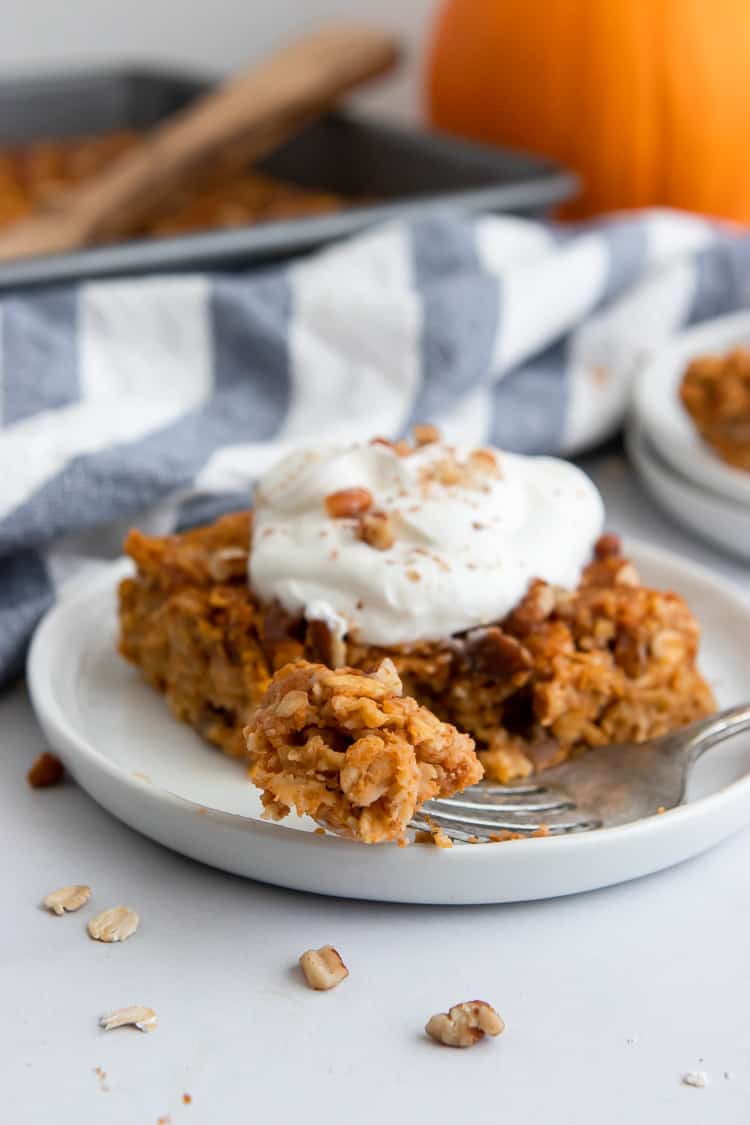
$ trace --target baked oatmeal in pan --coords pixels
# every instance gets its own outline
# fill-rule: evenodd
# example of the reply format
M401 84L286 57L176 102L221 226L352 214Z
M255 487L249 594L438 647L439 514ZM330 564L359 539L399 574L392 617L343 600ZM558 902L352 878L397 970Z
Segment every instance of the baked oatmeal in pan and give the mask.
M715 708L712 695L697 666L700 627L679 595L645 588L614 535L602 535L603 509L596 489L581 471L563 461L449 447L429 427L419 427L415 445L377 440L345 450L296 452L267 474L257 490L255 512L226 516L211 526L157 539L132 530L125 544L137 573L120 584L120 650L167 699L173 712L226 752L255 764L255 776L269 806L301 804L279 794L279 761L269 770L262 718L280 692L277 684L259 712L273 673L298 660L348 671L350 689L373 682L356 672L394 676L391 696L429 710L434 720L471 737L485 776L502 782L522 778L594 747L617 741L642 741L705 715ZM464 772L437 786L442 796L476 780L463 743ZM341 769L315 774L340 795ZM319 668L315 673L318 695L336 687ZM327 820L344 827L343 804ZM332 738L338 754L350 732ZM310 677L300 665L283 676Z

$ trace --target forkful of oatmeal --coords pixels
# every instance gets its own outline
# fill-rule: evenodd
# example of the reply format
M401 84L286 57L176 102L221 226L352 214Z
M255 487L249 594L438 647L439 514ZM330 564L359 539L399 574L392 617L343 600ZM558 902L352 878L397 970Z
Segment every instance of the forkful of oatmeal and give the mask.
M483 771L471 739L404 694L392 660L386 658L372 674L345 667L336 670L302 661L285 666L276 675L247 735L252 779L261 788L265 817L278 821L292 810L309 815L332 832L370 844L393 840L406 844L408 828L441 846L564 834L614 826L662 812L682 802L689 772L702 753L735 734L750 729L750 703L737 706L643 743L612 745L548 770L543 783L479 784Z

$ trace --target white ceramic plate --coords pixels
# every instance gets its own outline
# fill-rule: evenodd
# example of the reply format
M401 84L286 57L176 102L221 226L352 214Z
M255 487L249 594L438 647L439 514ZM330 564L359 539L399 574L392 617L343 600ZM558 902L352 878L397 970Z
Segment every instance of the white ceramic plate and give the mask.
M728 466L703 442L679 399L678 392L679 383L690 360L699 355L725 352L737 345L750 346L750 313L744 312L707 322L676 336L658 350L642 370L635 382L632 406L637 423L645 432L654 448L680 473L704 488L708 488L726 498L750 505L750 473Z
M730 500L701 488L691 480L677 473L659 455L645 434L635 425L631 424L627 436L627 448L630 459L651 494L675 519L692 532L723 550L750 561L750 506Z
M696 768L686 805L669 813L621 827L574 836L438 849L425 845L372 847L312 833L313 824L291 819L280 825L260 821L258 799L240 766L202 743L192 731L171 717L162 699L116 653L115 585L130 568L122 561L85 590L70 595L48 613L35 634L27 671L34 708L50 743L83 788L107 810L142 833L190 857L237 874L288 887L339 896L416 903L460 904L528 900L580 892L630 879L670 866L711 846L750 821L750 738L740 738L708 753ZM703 667L723 706L738 702L750 696L750 604L707 571L649 546L630 542L628 550L650 585L675 588L685 595L704 626Z

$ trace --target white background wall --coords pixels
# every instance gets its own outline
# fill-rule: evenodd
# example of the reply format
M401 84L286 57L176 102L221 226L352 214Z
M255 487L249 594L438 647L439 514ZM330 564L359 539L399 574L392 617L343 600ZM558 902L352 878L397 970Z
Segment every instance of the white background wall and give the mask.
M400 117L414 118L420 110L422 47L439 0L199 0L0 0L0 75L6 76L49 68L57 70L122 60L177 64L217 73L243 66L283 38L327 19L339 17L365 19L400 33L408 53L398 77L386 81L379 90L360 99L370 106Z

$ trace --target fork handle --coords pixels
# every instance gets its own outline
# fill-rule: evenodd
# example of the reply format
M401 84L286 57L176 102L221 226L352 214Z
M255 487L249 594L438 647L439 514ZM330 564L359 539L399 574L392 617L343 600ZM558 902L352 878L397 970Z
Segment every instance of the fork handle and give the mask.
M709 748L741 732L750 730L750 703L744 703L721 711L695 723L681 732L687 746L692 752L693 761L697 760Z

